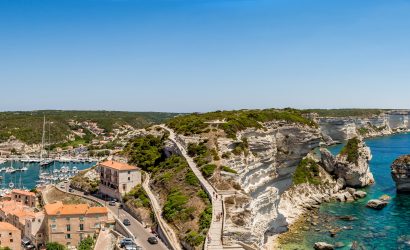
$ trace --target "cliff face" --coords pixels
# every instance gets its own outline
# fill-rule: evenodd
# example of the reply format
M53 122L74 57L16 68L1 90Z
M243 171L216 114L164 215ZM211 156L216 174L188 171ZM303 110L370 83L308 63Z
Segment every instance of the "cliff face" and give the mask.
M193 137L179 136L180 140L187 144L191 142L208 141L215 141L220 156L226 155L218 163L222 166L227 166L237 172L236 174L221 173L219 177L213 177L214 185L223 193L227 194L225 204L227 213L224 229L224 241L229 242L240 241L261 247L266 240L265 234L278 233L286 230L287 224L286 219L278 210L281 195L292 185L292 176L298 163L313 149L319 146L321 138L319 129L301 125L278 122L263 123L263 129L251 128L238 133L236 141L222 136L214 140L204 135ZM247 149L243 152L233 154L234 150L238 143L246 139ZM236 183L240 188L240 192L226 185L219 184L223 182Z
M323 117L317 118L317 122L319 125L325 141L329 144L344 141L360 135L366 137L372 137L393 134L393 133L406 131L410 129L410 111L402 110L398 111L389 111L376 116L364 118L365 117Z
M406 155L400 157L394 161L391 167L391 171L392 177L396 184L397 192L402 192L409 193L410 191L410 155Z

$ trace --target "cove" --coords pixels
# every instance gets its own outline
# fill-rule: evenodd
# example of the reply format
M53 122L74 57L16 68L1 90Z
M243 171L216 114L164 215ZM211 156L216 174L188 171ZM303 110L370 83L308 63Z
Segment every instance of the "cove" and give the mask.
M396 194L395 184L391 177L390 170L390 166L395 159L401 155L406 154L410 154L410 134L399 134L391 136L367 139L365 142L371 149L373 157L370 163L370 167L376 182L373 186L362 189L368 193L366 198L350 203L341 203L337 202L325 203L320 206L319 217L323 219L319 224L311 227L302 233L302 241L289 243L288 247L286 245L282 246L285 250L292 246L291 249L313 249L314 243L322 241L342 246L336 249L351 249L352 242L355 241L363 248L358 249L410 249L410 195L402 194ZM388 206L379 212L365 207L368 200L380 197L383 193L391 196L391 200ZM338 228L343 229L334 237L330 237L329 228ZM338 145L328 148L334 154L339 153L343 145ZM344 221L337 218L339 216L345 216L348 215L356 218L352 221Z

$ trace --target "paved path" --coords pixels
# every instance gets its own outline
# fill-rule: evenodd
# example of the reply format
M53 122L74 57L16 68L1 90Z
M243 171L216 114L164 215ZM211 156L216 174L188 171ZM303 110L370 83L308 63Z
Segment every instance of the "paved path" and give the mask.
M149 183L150 177L148 173L145 174L145 179L143 183L143 187L147 194L151 202L151 206L154 212L158 222L170 244L172 249L177 250L182 250L182 249L177 236L170 226L167 223L162 217L162 209L156 197L153 193L149 186Z
M202 186L208 194L212 199L212 221L207 236L205 243L204 250L211 249L215 250L219 249L223 249L222 237L223 223L223 217L224 219L223 210L222 198L213 187L203 176L196 164L193 160L187 153L184 147L179 143L173 130L163 125L160 126L170 133L169 139L175 143L182 154L186 159L191 169L199 180Z
M137 245L142 246L144 250L166 250L168 249L165 245L160 239L157 245L151 245L147 240L149 237L156 236L147 229L137 220L128 213L122 209L117 206L109 206L108 202L93 196L88 195L84 195L83 192L73 189L73 192L71 193L94 201L106 206L109 210L112 216L118 219L121 223L125 218L130 219L131 225L126 227L131 233L134 237ZM56 185L58 189L64 192L68 192L69 183L61 183Z

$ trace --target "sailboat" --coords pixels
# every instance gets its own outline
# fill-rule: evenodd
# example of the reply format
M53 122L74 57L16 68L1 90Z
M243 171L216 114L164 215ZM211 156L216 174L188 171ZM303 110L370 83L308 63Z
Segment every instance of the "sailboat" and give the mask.
M50 165L53 161L50 159L46 159L44 158L43 160L43 155L45 136L45 128L46 120L45 122L45 117L44 115L42 136L42 141L40 153L40 166L46 166Z

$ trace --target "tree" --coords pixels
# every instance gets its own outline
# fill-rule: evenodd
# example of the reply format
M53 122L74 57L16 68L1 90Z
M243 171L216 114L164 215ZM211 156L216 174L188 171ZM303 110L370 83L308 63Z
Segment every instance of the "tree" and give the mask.
M79 243L78 250L92 250L93 248L94 243L94 239L92 237L88 236Z
M13 250L11 248L7 247L0 247L0 250Z
M56 242L50 242L46 244L46 249L49 250L66 250L66 247L63 245Z

